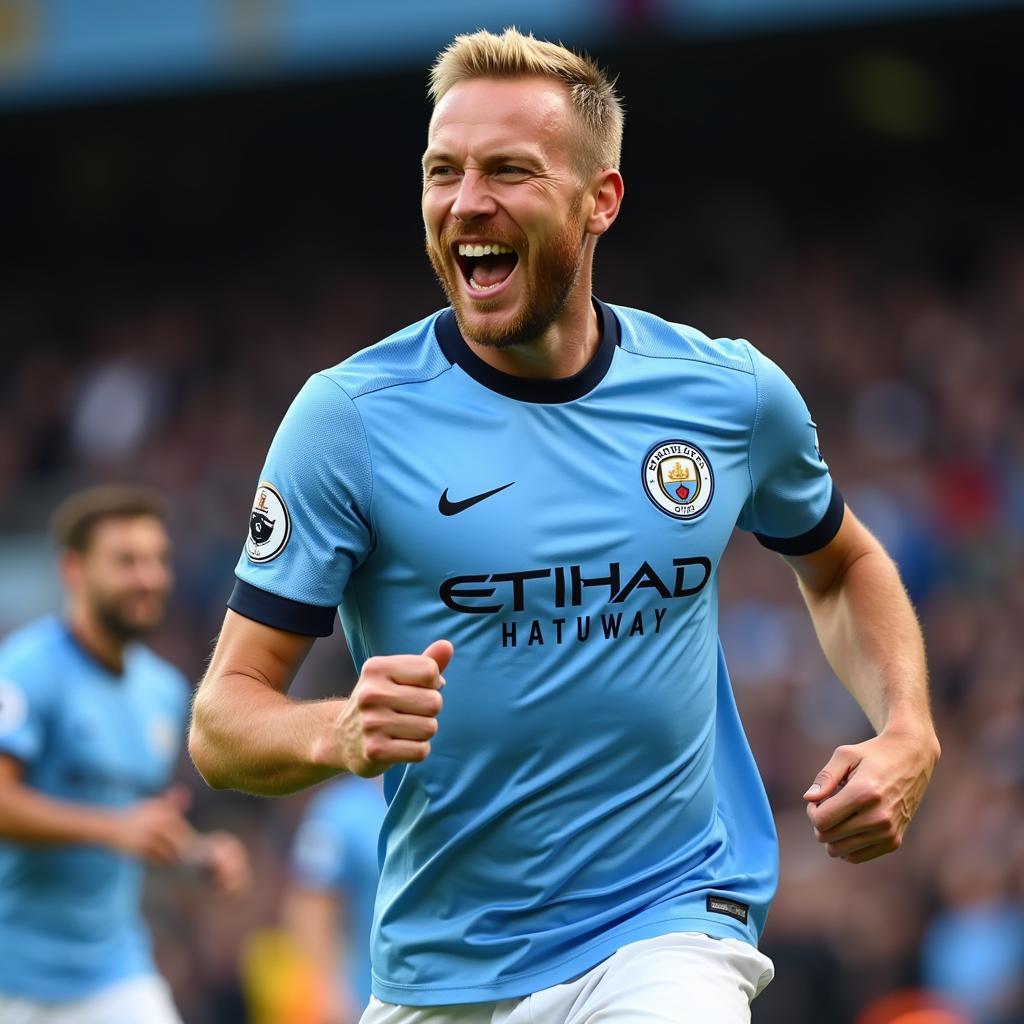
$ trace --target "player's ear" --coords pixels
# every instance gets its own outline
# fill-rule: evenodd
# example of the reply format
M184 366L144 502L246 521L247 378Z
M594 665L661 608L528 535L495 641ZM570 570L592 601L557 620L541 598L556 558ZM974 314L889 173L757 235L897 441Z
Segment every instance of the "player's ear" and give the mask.
M68 548L61 551L59 561L60 574L66 589L74 589L80 584L83 573L83 554L72 549Z
M618 170L613 168L605 168L594 175L587 189L587 202L590 207L585 226L587 233L600 236L604 234L617 218L624 194L624 184L622 176Z

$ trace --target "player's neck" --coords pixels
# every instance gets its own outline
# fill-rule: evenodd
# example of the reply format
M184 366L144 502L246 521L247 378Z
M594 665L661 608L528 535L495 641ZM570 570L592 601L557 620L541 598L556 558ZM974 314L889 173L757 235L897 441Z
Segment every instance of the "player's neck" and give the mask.
M120 675L124 667L124 642L105 629L88 607L74 600L69 600L66 611L66 623L75 640L86 653L114 675Z
M465 339L472 351L483 361L503 373L531 379L561 379L571 377L583 370L593 360L601 341L601 325L590 295L590 274L582 274L573 290L562 313L536 341L508 348L495 348L477 344L469 338Z

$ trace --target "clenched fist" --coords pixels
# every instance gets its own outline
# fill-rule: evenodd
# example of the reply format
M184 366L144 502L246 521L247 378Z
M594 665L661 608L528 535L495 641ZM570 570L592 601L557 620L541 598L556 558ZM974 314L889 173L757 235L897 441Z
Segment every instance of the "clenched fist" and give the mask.
M935 733L929 729L915 734L884 732L860 744L840 746L804 795L808 815L818 841L826 846L829 856L853 863L862 863L894 851L902 844L904 833L920 803L940 753Z
M434 641L421 655L402 655L374 657L367 660L351 696L338 716L334 728L338 753L345 768L354 774L364 777L377 776L395 763L421 762L430 754L430 741L438 730L438 716L443 703L440 691L444 684L443 673L452 658L453 648L449 640Z

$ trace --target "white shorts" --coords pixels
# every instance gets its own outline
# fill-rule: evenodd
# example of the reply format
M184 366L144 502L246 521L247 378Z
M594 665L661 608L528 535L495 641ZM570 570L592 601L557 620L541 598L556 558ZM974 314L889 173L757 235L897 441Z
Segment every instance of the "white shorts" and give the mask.
M181 1020L173 1004L168 987L164 979L156 975L143 975L126 979L83 998L58 1002L46 1001L8 996L0 993L0 1020L5 1024L181 1024Z
M605 961L575 979L521 998L494 1002L424 1007L412 1007L386 1004L373 997L359 1024L585 1024L592 1021L604 1024L750 1024L750 1003L774 977L773 962L750 944L734 939L715 939L696 932L678 932L625 945Z

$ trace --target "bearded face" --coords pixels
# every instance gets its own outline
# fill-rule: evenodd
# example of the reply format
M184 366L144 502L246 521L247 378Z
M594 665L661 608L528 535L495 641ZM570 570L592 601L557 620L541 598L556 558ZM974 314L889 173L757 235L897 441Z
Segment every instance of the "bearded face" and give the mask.
M561 314L583 267L584 233L580 214L582 197L578 192L561 223L549 237L537 240L533 245L520 233L506 233L487 226L478 231L488 239L483 243L459 241L467 234L466 225L452 223L445 227L439 246L432 245L428 234L427 251L434 270L453 309L462 334L478 344L494 348L507 348L528 343L540 337ZM507 317L487 316L500 310L502 296L489 294L499 289L503 291L516 284L521 294L515 307ZM475 255L480 248L491 251Z
M73 586L96 620L111 637L126 642L148 634L160 624L163 618L172 581L170 562L170 542L160 520L147 516L108 519L96 525L87 551L74 555Z
M110 594L94 587L91 597L95 615L108 634L122 642L127 642L144 637L158 627L163 618L166 605L166 595L139 588Z
M540 340L574 300L576 286L586 278L593 230L587 214L586 198L594 192L581 171L579 126L568 89L562 83L539 77L470 79L457 83L440 99L431 121L423 164L422 206L428 256L452 307L464 337L479 345L502 350Z

